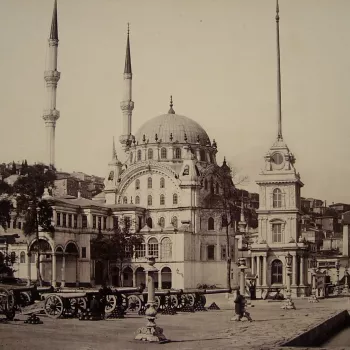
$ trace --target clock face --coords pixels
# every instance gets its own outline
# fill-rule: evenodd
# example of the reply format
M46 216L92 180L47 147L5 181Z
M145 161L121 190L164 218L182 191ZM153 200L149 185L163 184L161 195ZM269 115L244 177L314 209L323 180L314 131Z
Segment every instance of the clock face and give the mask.
M277 165L281 165L283 162L283 157L281 153L275 153L272 157L272 159L273 163Z

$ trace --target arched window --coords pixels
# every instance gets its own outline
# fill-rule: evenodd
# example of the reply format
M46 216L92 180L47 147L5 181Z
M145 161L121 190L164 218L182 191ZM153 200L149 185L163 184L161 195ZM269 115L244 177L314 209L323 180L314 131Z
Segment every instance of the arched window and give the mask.
M134 153L130 152L130 161L132 164L133 160L133 154Z
M210 191L212 195L214 192L214 182L212 177L210 180L210 185L209 183L210 187Z
M166 237L162 239L161 244L161 258L165 260L171 260L172 256L172 243L170 239L171 238Z
M150 195L148 195L148 199L147 202L150 207L152 204L152 196Z
M219 194L219 185L220 184L216 183L216 194Z
M148 185L148 189L151 189L152 187L152 178L150 177L149 176L147 181Z
M153 159L153 149L148 149L148 159L151 160Z
M140 189L140 181L138 178L135 182L135 189L138 190Z
M180 148L176 148L175 151L175 159L181 159L181 149Z
M282 284L283 282L283 265L281 261L279 260L275 260L272 262L271 273L271 283L274 284Z
M127 204L127 198L125 195L123 198L123 204Z
M161 148L161 157L162 159L166 159L167 157L167 149L165 148Z
M153 226L152 218L150 217L148 217L146 221L147 226L150 228L154 227Z
M280 189L278 188L277 188L273 190L273 208L281 208L282 206L282 193Z
M137 153L137 160L140 161L141 161L142 155L141 150L138 150Z
M214 220L211 216L208 220L208 230L214 230Z
M158 258L159 248L158 242L156 238L153 237L149 239L148 244L148 255L152 255Z
M205 150L200 150L200 161L205 161L206 159L205 160L206 153L205 155Z
M121 196L119 196L118 199L118 204L121 204Z
M141 197L137 196L135 198L135 204L140 204L140 198Z
M173 195L173 204L176 204L174 205L178 204L178 196L175 192Z
M172 221L171 221L173 226L175 227L173 228L178 228L178 219L175 215L172 219Z
M165 179L162 177L160 180L160 188L165 188Z
M160 205L165 205L165 197L162 193L160 196Z
M20 255L20 263L25 263L25 252L21 252Z
M204 183L204 187L206 191L208 188L208 183L207 179L205 179Z
M165 227L165 218L164 217L160 217L159 220L159 226L163 228Z

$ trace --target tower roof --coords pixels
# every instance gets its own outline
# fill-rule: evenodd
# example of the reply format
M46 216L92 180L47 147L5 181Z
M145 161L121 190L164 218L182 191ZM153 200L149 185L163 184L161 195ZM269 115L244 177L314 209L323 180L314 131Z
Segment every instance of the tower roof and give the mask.
M126 51L125 64L124 73L127 73L132 74L131 59L130 48L129 31L129 22L128 24L127 41Z
M57 14L57 0L55 0L54 5L52 20L51 27L50 35L50 39L54 40L58 40L58 31Z

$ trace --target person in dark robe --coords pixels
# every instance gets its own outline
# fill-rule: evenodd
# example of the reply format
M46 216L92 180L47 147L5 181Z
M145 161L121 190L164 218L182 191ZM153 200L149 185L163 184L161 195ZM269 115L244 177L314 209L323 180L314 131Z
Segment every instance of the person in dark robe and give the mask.
M251 300L256 300L256 289L255 282L251 280L250 283L249 287L250 297Z
M242 318L245 317L251 322L252 322L252 318L250 317L250 313L246 311L246 300L244 296L240 294L240 292L241 291L237 290L237 294L235 300L234 299L235 307L235 312L237 316L236 319L237 321L241 321Z
M90 303L90 309L91 315L93 320L96 320L101 319L100 304L95 295L94 294Z

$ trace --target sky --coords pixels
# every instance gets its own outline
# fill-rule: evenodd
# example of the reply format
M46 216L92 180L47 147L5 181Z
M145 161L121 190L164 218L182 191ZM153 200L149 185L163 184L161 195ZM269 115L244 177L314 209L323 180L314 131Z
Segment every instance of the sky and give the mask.
M62 113L56 128L56 167L65 171L80 171L105 177L112 152L112 137L118 139L121 132L122 114L120 108L122 94L127 25L130 21L130 33L133 77L133 134L146 121L169 110L169 96L173 95L175 112L198 122L218 144L217 161L221 163L224 156L240 175L248 175L250 180L243 188L254 192L258 190L255 180L264 164L264 156L275 140L277 129L277 93L275 0L58 0L59 53L58 68L61 74L57 92L57 109ZM349 22L350 0L280 0L280 31L282 90L282 122L284 139L296 157L296 167L305 185L302 191L302 196L337 202L350 203L349 181L350 177L350 110L349 87L350 75ZM53 0L0 0L0 115L1 125L0 148L0 162L21 161L26 158L29 163L45 161L45 127L42 117L45 101L45 88L44 75L53 5Z

